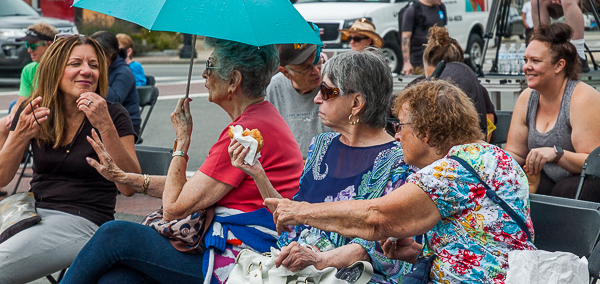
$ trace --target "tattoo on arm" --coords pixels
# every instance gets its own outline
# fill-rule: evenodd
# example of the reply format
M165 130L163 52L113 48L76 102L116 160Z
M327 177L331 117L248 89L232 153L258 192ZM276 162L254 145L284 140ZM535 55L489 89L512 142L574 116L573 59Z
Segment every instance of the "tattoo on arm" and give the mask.
M402 49L404 62L408 62L410 59L410 39L406 37L403 37L402 40Z

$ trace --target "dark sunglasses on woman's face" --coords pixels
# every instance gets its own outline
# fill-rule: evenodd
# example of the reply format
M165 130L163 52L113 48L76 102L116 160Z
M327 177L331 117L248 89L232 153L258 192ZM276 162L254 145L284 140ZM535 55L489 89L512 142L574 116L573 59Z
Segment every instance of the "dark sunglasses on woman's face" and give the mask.
M331 87L327 86L323 81L320 86L320 89L321 97L323 100L327 100L331 98L336 97L340 95L340 90L339 88Z
M352 41L359 42L368 38L369 37L361 36L348 36L347 38L349 42Z

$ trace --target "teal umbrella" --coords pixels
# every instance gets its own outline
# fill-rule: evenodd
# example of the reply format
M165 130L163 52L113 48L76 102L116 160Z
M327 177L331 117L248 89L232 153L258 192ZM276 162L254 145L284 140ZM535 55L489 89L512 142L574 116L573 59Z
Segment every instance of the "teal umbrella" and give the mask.
M75 0L73 6L94 11L137 24L150 30L176 32L224 39L257 46L272 44L303 43L323 45L319 37L294 7L289 0L134 0ZM190 64L186 94L188 98L193 62L193 55ZM195 46L196 39L194 35L192 45Z
M178 32L188 34L199 35L235 41L257 46L271 44L294 43L305 43L322 45L318 35L313 31L289 0L141 0L75 0L73 6L87 9L135 23L150 30Z

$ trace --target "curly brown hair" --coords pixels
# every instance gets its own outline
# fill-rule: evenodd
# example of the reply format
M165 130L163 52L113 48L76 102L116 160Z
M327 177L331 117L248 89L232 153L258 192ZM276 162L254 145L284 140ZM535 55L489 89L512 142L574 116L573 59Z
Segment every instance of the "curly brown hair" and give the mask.
M451 147L477 140L483 139L483 134L479 127L479 116L471 100L460 88L445 80L426 80L406 89L399 94L394 102L393 114L398 115L404 105L408 103L408 114L412 128L420 140L428 136L428 145L436 149L438 154L446 153Z
M430 36L423 54L423 58L425 63L430 66L436 66L443 59L446 63L455 62L464 62L464 51L456 40L450 36L447 29L443 27L433 26L430 30Z
M535 28L531 40L532 41L536 40L547 44L550 50L551 56L551 63L556 64L561 59L565 59L565 65L564 69L566 77L572 80L578 80L581 69L581 63L578 59L577 49L570 41L573 34L573 31L571 27L564 23L556 22L549 25L544 25Z

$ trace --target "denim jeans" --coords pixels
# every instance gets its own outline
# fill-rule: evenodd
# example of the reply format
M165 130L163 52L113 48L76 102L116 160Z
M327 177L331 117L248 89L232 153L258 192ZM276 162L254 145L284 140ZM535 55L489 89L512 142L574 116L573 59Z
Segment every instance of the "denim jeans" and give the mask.
M186 283L203 283L202 268L203 256L199 254L194 255L180 252L173 248L169 241L158 233L152 228L135 223L124 221L111 221L101 226L96 233L83 248L75 259L61 283Z

